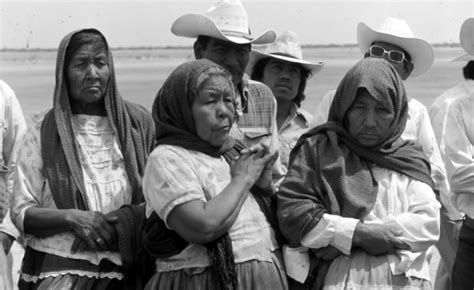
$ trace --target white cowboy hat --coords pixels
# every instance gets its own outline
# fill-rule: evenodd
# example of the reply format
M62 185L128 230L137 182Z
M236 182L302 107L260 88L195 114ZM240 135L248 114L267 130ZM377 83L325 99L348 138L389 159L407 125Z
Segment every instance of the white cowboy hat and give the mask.
M195 38L201 35L208 36L227 41L239 44L245 44L249 43L260 44L267 44L275 41L276 35L274 31L268 30L256 37L251 36L249 27L247 14L240 0L222 0L213 6L204 14L187 14L179 17L172 25L171 30L174 35Z
M376 41L386 42L400 47L407 51L414 66L411 76L416 76L420 75L429 69L433 63L434 59L434 54L433 49L430 44L426 41L415 37L411 29L406 21L402 19L387 17L377 31L372 29L362 22L358 24L357 31L357 36L359 48L364 54L368 52L371 44Z
M453 60L454 61L473 61L474 59L474 18L467 18L463 23L460 32L460 43L462 47L462 48L468 53L464 55Z
M247 74L251 75L254 65L261 59L269 57L278 59L293 63L299 64L305 68L311 70L312 74L318 73L323 67L323 62L314 63L307 61L303 60L302 51L300 47L299 42L298 36L295 32L291 31L286 31L279 36L276 41L272 43L266 47L265 52L261 52L252 50L250 56L249 63L246 68Z

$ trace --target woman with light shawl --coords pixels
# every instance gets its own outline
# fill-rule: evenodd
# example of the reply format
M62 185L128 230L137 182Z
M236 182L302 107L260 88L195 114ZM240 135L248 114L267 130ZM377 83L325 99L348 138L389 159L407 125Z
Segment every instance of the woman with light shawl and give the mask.
M284 252L288 275L293 278L292 283L295 288L324 289L431 289L427 249L439 239L439 205L432 190L429 164L418 145L400 139L407 120L407 98L401 78L389 63L381 59L366 58L351 68L340 83L330 110L328 122L311 130L302 136L291 153L289 171L277 195L277 216L284 236L288 239L290 248L286 248Z
M229 137L229 132L235 120L235 91L230 74L220 66L206 59L202 59L182 64L172 72L158 93L153 106L153 116L157 130L157 146L149 157L143 181L148 216L157 215L171 232L175 233L183 248L176 251L170 248L170 255L156 255L156 273L147 285L146 289L287 289L286 274L282 266L281 255L271 223L272 219L262 202L271 187L271 171L278 154L270 154L268 148L258 146L246 149L238 142ZM256 191L256 185L262 190ZM177 243L168 243L171 247Z
M52 109L42 116L37 116L25 136L20 150L13 198L11 207L13 221L24 234L27 245L19 285L21 289L109 289L140 288L140 278L143 262L137 259L140 255L135 230L139 230L145 213L141 183L147 157L154 143L154 124L150 114L142 107L122 99L117 89L112 55L104 36L96 29L85 29L67 34L59 45L56 69L56 84Z

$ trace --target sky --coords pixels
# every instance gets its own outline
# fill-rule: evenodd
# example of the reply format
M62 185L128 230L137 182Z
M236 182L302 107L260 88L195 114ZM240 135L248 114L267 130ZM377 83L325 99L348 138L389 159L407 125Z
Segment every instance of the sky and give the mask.
M193 1L175 0L138 0L102 1L86 0L76 1L58 0L54 1L24 0L0 0L0 49L49 48L57 48L61 39L68 33L78 28L93 27L99 29L106 37L111 47L144 47L191 46L194 39L174 36L169 29L176 18L186 13L202 13L219 0L197 0ZM414 1L406 0L391 1L385 0L281 0L277 1L261 0L241 0L248 13L250 27L253 35L258 35L268 29L273 29L278 35L287 30L294 30L299 36L302 44L326 45L331 44L356 44L356 24L363 22L376 30L387 16L405 19L410 25L415 35L432 43L458 43L461 24L466 18L474 17L474 0L443 0L439 1L429 0Z

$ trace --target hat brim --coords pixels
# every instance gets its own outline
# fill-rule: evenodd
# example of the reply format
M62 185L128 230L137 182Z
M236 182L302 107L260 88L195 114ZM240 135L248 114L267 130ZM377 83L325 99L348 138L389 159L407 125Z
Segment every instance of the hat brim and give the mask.
M314 75L321 71L324 65L323 62L314 63L303 60L285 56L265 53L259 51L251 50L250 55L249 62L246 68L246 74L251 75L254 65L260 60L268 57L277 59L293 63L299 64L305 68L305 69L310 70L312 75Z
M208 36L238 44L268 44L273 42L276 38L276 34L273 30L268 30L255 37L250 37L235 35L225 35L208 16L198 14L186 14L175 20L171 28L172 33L178 36L196 38L200 35Z
M465 54L465 55L459 57L455 59L451 60L451 62L469 61L474 61L474 55L469 54Z
M393 44L402 48L410 54L411 60L414 66L411 76L417 76L427 71L433 63L434 59L434 54L433 49L429 43L421 39L415 38L408 38L400 37L373 30L364 23L359 23L357 30L357 39L359 47L362 53L367 53L371 44L375 41L385 42Z
M467 18L463 23L460 32L460 43L462 48L470 55L474 55L474 39L473 35L474 31L474 18Z

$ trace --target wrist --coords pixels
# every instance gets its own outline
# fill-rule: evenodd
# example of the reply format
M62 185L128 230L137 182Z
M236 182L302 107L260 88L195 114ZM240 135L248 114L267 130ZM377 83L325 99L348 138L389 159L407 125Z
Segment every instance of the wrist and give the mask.
M246 174L242 174L244 175L238 175L232 178L232 181L238 184L239 184L243 185L246 189L250 189L255 183L255 178Z
M356 225L353 236L352 241L352 245L355 246L361 246L362 242L362 238L364 235L365 228L366 226L363 222L359 221Z

